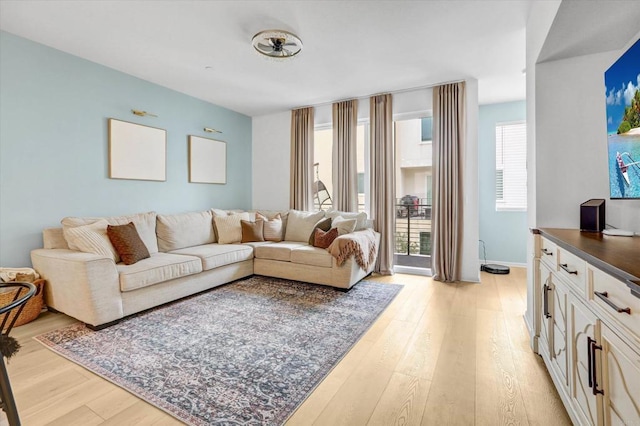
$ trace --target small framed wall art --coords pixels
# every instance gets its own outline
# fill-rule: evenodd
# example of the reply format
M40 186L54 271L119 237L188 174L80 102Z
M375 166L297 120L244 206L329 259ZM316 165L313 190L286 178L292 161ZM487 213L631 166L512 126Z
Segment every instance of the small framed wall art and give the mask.
M108 119L109 166L109 179L125 179L159 181L166 181L166 130L114 119Z
M194 183L203 183L226 184L226 142L197 136L189 135L189 182Z

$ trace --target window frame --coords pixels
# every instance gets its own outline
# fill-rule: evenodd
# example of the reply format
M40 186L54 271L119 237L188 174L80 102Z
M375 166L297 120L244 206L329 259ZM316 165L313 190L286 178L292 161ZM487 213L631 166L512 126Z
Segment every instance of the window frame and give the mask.
M494 145L495 153L494 158L495 162L494 167L494 185L495 207L496 211L501 212L526 212L528 208L527 201L527 175L526 171L527 163L527 132L526 128L527 124L526 120L517 120L506 122L499 122L495 123ZM521 189L524 193L524 198L520 197L524 204L518 204L508 198L505 199L505 151L504 133L500 141L502 144L501 150L503 160L500 165L498 163L499 149L498 145L499 141L499 130L509 126L524 126L522 134L524 136L523 140L518 140L518 143L523 143L523 149L518 154L524 156L524 185ZM498 188L498 173L501 172L501 179L502 183L501 188ZM500 191L502 194L502 198L497 198ZM514 186L517 184L513 183L510 185Z

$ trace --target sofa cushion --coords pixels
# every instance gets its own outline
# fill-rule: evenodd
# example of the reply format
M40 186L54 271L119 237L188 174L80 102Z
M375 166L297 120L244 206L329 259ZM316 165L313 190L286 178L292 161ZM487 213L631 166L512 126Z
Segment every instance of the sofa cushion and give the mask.
M178 249L212 243L216 242L213 226L213 213L210 211L192 212L170 215L157 214L157 227L156 231L157 235L159 252L169 252Z
M298 242L281 242L279 243L275 243L262 245L255 247L254 253L256 258L284 261L291 261L291 250L308 245L306 243Z
M313 245L314 247L323 248L325 249L329 247L334 240L339 236L338 228L333 228L326 232L321 229L315 228L314 233L315 235Z
M119 258L118 254L115 248L112 244L107 234L107 228L109 225L107 221L103 219L90 224L69 228L64 231L65 238L70 249L90 253L98 254L118 262Z
M365 229L371 225L367 218L367 212L361 212L358 213L354 212L347 212L337 211L333 210L335 211L330 211L326 212L326 216L334 219L339 216L345 219L356 219L356 225L355 229L356 231L360 230Z
M264 240L269 241L278 242L282 241L284 234L284 226L282 218L280 213L277 213L273 218L269 218L258 211L257 213L255 213L256 220L263 220L263 234Z
M214 222L217 235L218 243L221 244L240 243L242 239L242 235L241 220L249 221L249 214L245 212L244 213L240 213L223 216L214 215Z
M241 243L254 242L259 242L264 241L263 230L264 221L260 219L255 220L257 221L251 221L241 220L241 232L242 236Z
M336 216L338 217L334 218L332 223L331 228L337 228L339 235L343 235L348 234L356 230L357 223L357 219L346 219L340 216Z
M330 268L332 265L332 255L324 249L311 246L301 246L303 247L298 247L292 250L290 256L290 261L293 263Z
M143 259L151 257L148 250L141 239L132 221L125 225L107 225L107 234L110 240L121 259L126 265L131 265Z
M153 253L150 258L144 259L132 265L117 264L116 266L119 273L120 287L121 291L124 292L150 286L162 282L202 272L202 263L200 258L192 256L164 253Z
M253 247L248 245L232 244L208 244L206 245L197 246L182 249L171 252L173 254L193 256L200 258L202 261L203 270L209 270L218 267L253 259Z
M59 227L54 228L45 228L43 231L43 249L68 249L70 248L64 236L63 228Z
M315 226L320 220L324 218L324 211L310 212L294 210L290 210L288 217L287 225L285 235L285 240L290 241L303 242L308 243L311 234Z
M156 212L149 212L123 216L101 217L65 217L61 222L64 230L74 227L90 224L102 219L106 220L111 225L124 225L133 222L136 227L137 231L151 255L158 252L158 246L156 232Z
M324 218L317 222L312 231L308 241L309 245L314 246L315 240L316 230L320 230L325 232L330 230L332 226L332 222L331 218Z

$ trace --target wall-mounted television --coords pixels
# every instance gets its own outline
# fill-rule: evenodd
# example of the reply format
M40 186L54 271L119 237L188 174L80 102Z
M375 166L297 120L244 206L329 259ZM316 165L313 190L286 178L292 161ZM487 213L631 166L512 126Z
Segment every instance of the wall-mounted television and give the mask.
M610 199L640 199L640 40L638 40L605 72L607 127L607 137L610 193Z

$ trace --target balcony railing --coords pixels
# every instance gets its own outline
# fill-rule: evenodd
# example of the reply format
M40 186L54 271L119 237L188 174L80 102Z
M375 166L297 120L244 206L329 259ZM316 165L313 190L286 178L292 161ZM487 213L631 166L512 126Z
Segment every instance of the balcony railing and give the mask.
M420 268L431 268L431 199L419 199L416 197L406 196L396 200L395 241L394 265Z

